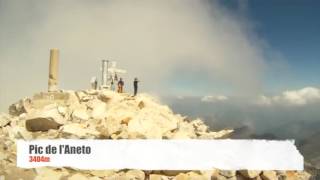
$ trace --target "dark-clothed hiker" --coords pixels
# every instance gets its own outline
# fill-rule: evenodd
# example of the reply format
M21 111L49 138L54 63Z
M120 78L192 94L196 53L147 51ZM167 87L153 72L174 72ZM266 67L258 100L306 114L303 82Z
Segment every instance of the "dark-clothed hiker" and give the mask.
M112 91L115 91L115 84L113 79L111 79L110 87Z
M115 72L114 81L118 82L116 81L118 81L118 77L116 73Z
M134 96L138 95L137 94L138 88L138 82L139 82L137 78L135 78L133 83L134 87Z
M121 77L118 83L118 93L123 93L124 80L123 82L122 78Z
M98 83L98 82L96 77L92 77L90 82L91 84L91 88L95 90L97 89Z

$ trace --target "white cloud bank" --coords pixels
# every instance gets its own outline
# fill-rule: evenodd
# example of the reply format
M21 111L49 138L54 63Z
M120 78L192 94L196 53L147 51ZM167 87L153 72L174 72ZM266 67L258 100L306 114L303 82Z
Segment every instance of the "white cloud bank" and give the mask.
M101 59L117 60L120 67L128 70L128 77L124 77L127 88L131 88L132 77L139 77L142 81L141 86L144 91L161 94L172 91L172 83L176 84L172 77L178 77L180 81L186 79L183 73L189 74L197 80L206 77L206 84L214 84L217 79L237 93L260 94L263 74L266 67L264 54L266 50L262 41L253 30L250 25L250 20L244 20L229 11L216 1L168 0L150 0L132 1L128 0L118 1L114 0L106 1L44 1L36 0L31 2L12 0L1 3L0 10L0 57L1 61L0 72L0 82L2 86L0 95L1 107L5 107L19 98L46 88L49 53L50 48L61 48L60 75L60 87L64 89L82 89L88 87L90 78L94 75L100 76L99 68ZM207 86L205 92L210 92L213 86ZM10 76L10 80L3 78ZM200 71L202 76L198 77ZM202 87L198 86L200 92Z
M275 104L290 105L295 105L300 106L315 102L320 101L320 90L319 88L311 87L306 87L299 90L289 90L282 92L282 94L277 96L273 96L269 97L264 95L261 95L256 103L260 105L271 105Z
M219 102L228 100L228 97L223 95L208 95L201 98L202 103L203 102Z

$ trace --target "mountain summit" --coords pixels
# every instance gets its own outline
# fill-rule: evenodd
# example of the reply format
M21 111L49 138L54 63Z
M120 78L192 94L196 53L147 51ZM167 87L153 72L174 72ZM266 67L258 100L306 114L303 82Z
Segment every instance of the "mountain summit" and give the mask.
M273 171L225 171L219 170L199 171L164 171L122 170L113 170L91 171L79 170L71 168L62 168L46 167L30 169L21 169L16 167L16 147L15 140L20 139L28 140L37 139L140 139L216 139L229 137L234 130L223 130L216 132L209 131L208 126L200 119L191 120L179 114L175 114L168 106L162 104L155 98L146 94L139 94L134 97L125 93L118 93L108 90L97 90L69 91L60 90L53 92L43 92L35 94L33 97L25 98L20 100L9 107L9 114L3 113L0 116L0 173L7 179L34 179L38 180L49 179L89 179L93 180L104 179L213 179L231 179L250 178L275 179L282 177L296 177L302 179L309 179L310 175L305 172L289 171L291 172Z

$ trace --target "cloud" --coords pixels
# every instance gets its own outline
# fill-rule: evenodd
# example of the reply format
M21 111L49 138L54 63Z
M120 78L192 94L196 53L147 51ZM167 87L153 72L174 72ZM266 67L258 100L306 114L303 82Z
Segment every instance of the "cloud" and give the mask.
M217 1L169 0L147 0L133 1L129 0L89 1L81 0L59 1L47 1L35 0L27 1L12 0L8 1L1 1L0 12L0 57L1 61L0 72L0 77L10 77L10 81L6 78L0 78L1 89L0 98L2 108L6 106L2 103L10 103L20 98L38 91L46 90L49 53L49 48L59 48L61 51L59 80L61 89L83 89L89 87L90 77L95 76L100 77L99 67L103 58L117 61L120 68L126 69L128 73L125 77L125 91L132 91L132 77L141 78L141 90L159 94L182 93L173 91L177 89L190 89L194 95L211 92L218 84L222 84L220 89L227 88L231 92L241 94L256 94L260 92L263 73L265 68L264 47L254 31L250 27L247 17L240 18L225 8ZM187 83L188 87L178 87L189 77L193 77ZM202 84L194 85L189 84L202 80ZM207 86L214 83L216 86Z
M271 105L275 104L286 105L295 105L300 106L304 105L318 101L320 101L320 89L313 87L306 87L299 90L289 90L282 92L282 94L278 96L274 96L268 97L263 95L258 98L257 104L270 106Z
M203 102L219 102L228 100L228 97L227 97L223 95L208 95L201 98L202 103Z
M183 100L185 97L180 95L179 96L178 94L177 99Z
M256 100L255 104L262 105L268 105L268 106L272 104L272 98L268 97L264 95L260 95L262 96L259 96L257 102Z

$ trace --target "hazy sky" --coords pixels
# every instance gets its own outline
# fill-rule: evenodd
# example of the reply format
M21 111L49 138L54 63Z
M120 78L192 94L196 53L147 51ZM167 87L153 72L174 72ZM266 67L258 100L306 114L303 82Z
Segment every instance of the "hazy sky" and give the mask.
M314 86L319 87L320 81L320 73L319 69L320 59L320 38L319 34L320 30L320 21L318 20L320 16L320 1L316 0L307 0L303 1L297 0L283 0L279 1L275 0L270 0L266 1L249 1L245 3L247 1L223 1L225 6L233 10L239 8L239 2L242 2L242 4L248 17L255 26L255 33L269 43L269 46L278 52L286 62L287 74L282 73L284 72L274 74L268 73L266 82L268 85L268 89L273 89L276 91L287 89L298 89L304 86Z
M101 59L117 60L119 67L127 69L128 73L125 77L126 91L132 91L132 79L137 76L141 81L141 90L160 95L171 95L202 96L212 94L223 94L233 96L256 96L267 93L281 94L285 90L295 90L310 86L319 87L319 62L320 25L318 19L320 6L318 1L218 1L166 0L152 1L79 0L53 0L49 1L39 0L0 0L0 109L4 110L8 105L22 97L31 95L35 92L45 91L47 87L49 48L59 48L61 53L60 60L60 88L65 89L88 89L91 76L100 77L100 67Z

